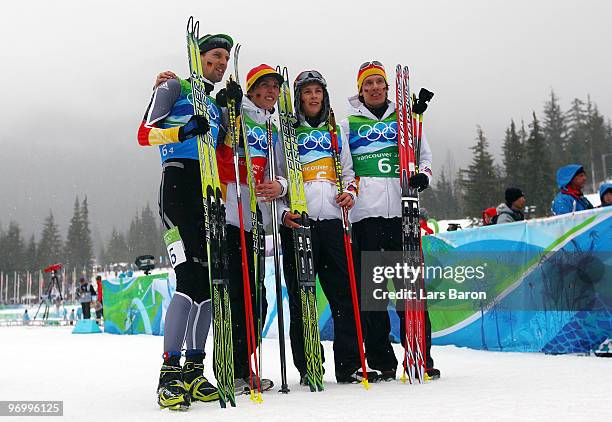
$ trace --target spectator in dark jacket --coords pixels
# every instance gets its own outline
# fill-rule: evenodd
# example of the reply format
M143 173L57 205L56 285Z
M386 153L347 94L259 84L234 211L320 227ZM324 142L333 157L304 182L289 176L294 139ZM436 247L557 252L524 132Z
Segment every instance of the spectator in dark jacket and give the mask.
M495 224L511 223L512 222L521 221L525 219L523 212L526 202L523 192L517 188L511 187L506 189L505 194L505 202L501 204L497 207L497 216L494 218Z
M612 206L612 183L605 183L600 186L599 193L600 198L601 202L601 207Z
M76 292L78 299L81 304L83 313L83 319L90 319L91 313L90 314L91 307L91 303L93 298L96 294L95 290L91 284L87 281L86 277L81 277L79 285Z
M557 184L560 191L553 201L552 208L553 214L558 215L570 213L583 210L592 209L593 205L585 198L582 192L587 180L586 174L583 167L578 164L571 164L560 168L557 172Z

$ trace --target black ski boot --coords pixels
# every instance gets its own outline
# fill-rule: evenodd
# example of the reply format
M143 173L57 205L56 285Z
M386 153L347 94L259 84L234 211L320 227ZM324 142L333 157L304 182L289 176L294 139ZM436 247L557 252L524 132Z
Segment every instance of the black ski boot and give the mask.
M185 390L189 392L191 400L196 401L208 402L218 400L219 396L217 389L214 385L210 383L204 375L203 355L197 355L192 357L187 357L184 365L182 369L182 376Z
M439 370L435 368L430 368L425 371L426 376L425 377L426 380L436 380L440 378L440 370Z
M160 407L175 410L187 410L190 405L190 398L188 393L184 387L181 368L179 362L180 357L170 357L164 361L160 371L159 385L157 390L158 398L158 403Z
M337 383L346 384L361 383L364 379L363 371L359 369L352 373L346 376L336 376ZM380 381L380 375L375 371L367 371L368 382L372 383L376 383Z
M379 380L387 382L392 381L396 379L396 369L391 369L393 370L386 370L380 371L379 378Z

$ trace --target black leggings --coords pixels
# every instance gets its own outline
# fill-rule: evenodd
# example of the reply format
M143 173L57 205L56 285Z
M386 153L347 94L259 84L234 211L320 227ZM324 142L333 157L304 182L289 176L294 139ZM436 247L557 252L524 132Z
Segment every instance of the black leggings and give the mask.
M89 302L83 302L81 303L83 314L83 319L90 319L91 315L91 311L90 313L91 307L91 303Z
M334 352L335 374L338 379L342 379L350 375L360 367L360 359L357 344L357 336L347 266L346 254L344 244L342 222L338 219L329 220L310 221L315 274L318 275L321 286L329 303L334 325L334 341L333 346ZM290 338L294 364L301 374L306 374L306 363L304 351L303 326L299 285L297 281L295 252L292 230L286 227L281 227L280 231L282 243L283 257L283 269L289 298L290 320Z
M175 267L177 286L175 290L189 296L195 303L200 303L211 298L208 276L207 259L205 249L204 214L199 165L198 160L184 159L175 159L164 163L159 196L159 206L160 216L166 229L177 227L185 248L186 262L180 264Z
M389 337L391 328L388 311L370 311L363 312L365 328L365 345L368 364L372 369L383 370L393 370L397 368L398 362L393 350ZM355 238L355 243L360 253L367 251L402 251L402 245L401 218L391 218L375 217L367 218L353 224L353 231ZM425 311L426 368L432 368L434 363L431 354L431 325L428 312ZM397 311L400 322L400 339L404 344L405 334L405 315L403 311ZM356 270L360 271L360 263L356 262Z

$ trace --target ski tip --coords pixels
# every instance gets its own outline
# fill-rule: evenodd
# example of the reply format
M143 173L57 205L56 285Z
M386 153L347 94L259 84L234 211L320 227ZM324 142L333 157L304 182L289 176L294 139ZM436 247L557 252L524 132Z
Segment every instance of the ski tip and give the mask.
M260 392L258 392L256 403L260 404L263 403L262 393Z
M365 390L369 390L370 389L370 385L367 379L363 379L361 383L362 383L365 389Z
M255 397L254 390L251 389L250 392L250 400L254 402L255 402Z
M199 21L196 21L193 28L193 32L195 35L196 42L199 41Z
M407 382L407 378L405 373L403 373L401 379L400 377L401 382L405 384Z

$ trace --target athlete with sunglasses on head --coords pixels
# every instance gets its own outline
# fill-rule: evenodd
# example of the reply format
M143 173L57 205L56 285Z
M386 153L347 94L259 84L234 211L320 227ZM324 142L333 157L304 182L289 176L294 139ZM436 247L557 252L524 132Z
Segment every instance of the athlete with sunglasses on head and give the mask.
M217 146L218 171L221 183L226 185L226 211L230 301L233 333L234 363L236 394L248 393L250 389L250 372L245 313L240 226L236 189L239 185L242 201L247 257L249 273L252 309L255 331L259 336L257 320L261 318L261 327L265 326L267 307L265 287L263 288L261 311L256 300L256 287L253 258L253 244L251 212L249 207L251 195L247 180L247 173L245 147L241 129L238 152L239 156L239 183L235 180L234 159L230 130L224 144ZM245 125L246 141L255 183L255 188L264 227L270 224L270 209L266 203L287 193L287 181L279 176L274 180L268 180L268 143L266 122L271 118L280 93L280 86L283 82L283 77L267 64L262 64L248 71L246 85L247 94L243 96L240 87L234 82L229 83L227 89L221 90L217 97L217 102L225 107L229 97L237 100L241 123ZM268 379L261 379L261 392L273 388L273 382ZM276 146L278 142L278 129L273 125L273 138ZM227 126L227 108L223 118ZM259 384L253 375L255 385Z
M361 64L357 78L357 94L349 98L349 116L341 122L341 126L348 139L354 165L353 169L358 182L359 200L350 213L357 255L365 251L402 251L401 194L399 179L399 160L398 151L396 106L388 97L389 85L384 67L378 60ZM363 312L365 329L365 348L369 367L381 372L381 378L385 380L395 380L398 362L389 339L391 328L387 310ZM420 152L419 172L408 180L411 186L421 191L428 187L432 176L431 167L432 155L426 138L423 134ZM430 352L431 342L431 326L428 313L425 311L427 360L426 371L429 378L439 378L440 372L434 368ZM400 337L404 339L404 311L397 311L400 322ZM360 272L359 262L355 271Z
M336 380L340 383L351 383L360 382L362 378L360 361L344 244L341 207L353 208L356 198L356 189L348 140L340 128L336 128L342 169L342 181L345 190L342 195L338 195L335 170L332 154L332 144L328 124L330 102L326 81L317 70L308 70L300 73L294 81L294 106L298 125L295 129L297 138L312 239L314 270L329 302L334 324L334 356ZM300 373L300 385L308 385L306 360L304 351L303 328L300 293L298 283L292 230L299 228L301 215L291 213L288 204L278 210L283 224L280 229L283 255L283 267L289 298L290 320L290 338L294 364ZM279 169L281 175L285 172L283 159Z

